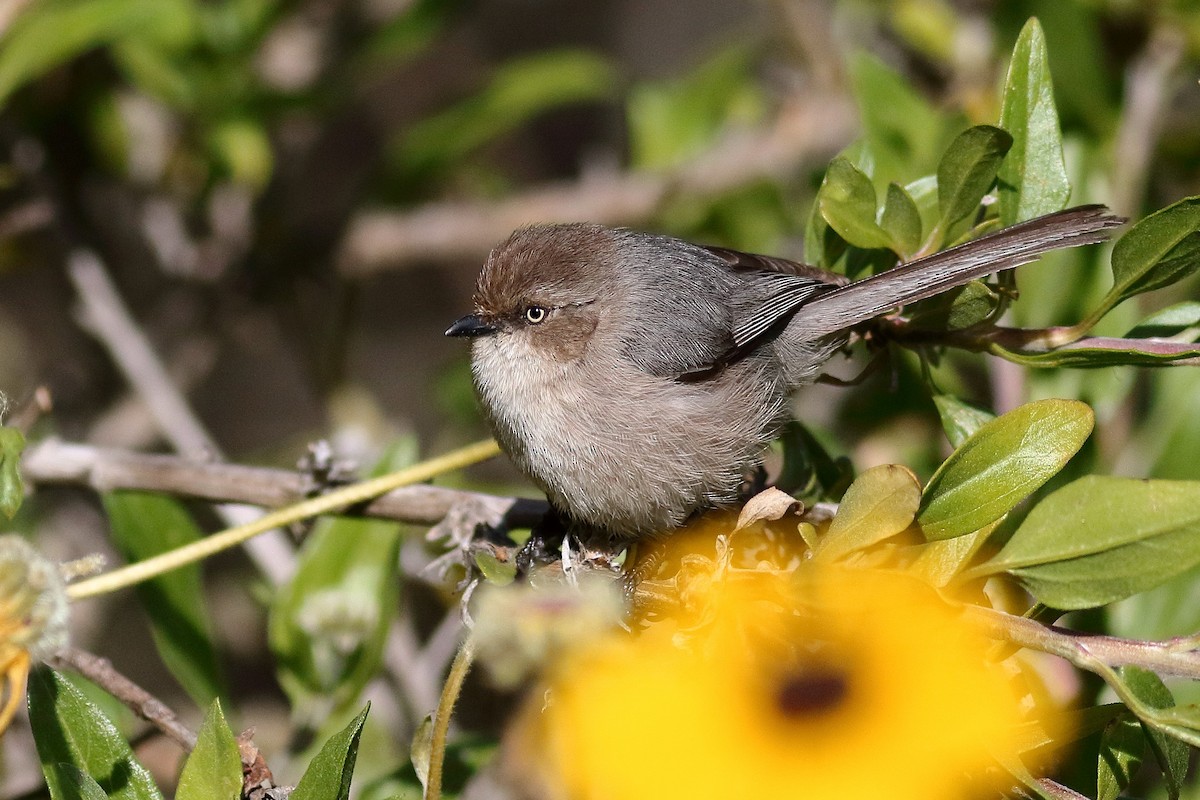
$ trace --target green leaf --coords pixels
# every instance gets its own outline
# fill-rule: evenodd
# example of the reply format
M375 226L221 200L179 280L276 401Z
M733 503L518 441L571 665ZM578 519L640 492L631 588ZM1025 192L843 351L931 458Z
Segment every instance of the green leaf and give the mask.
M833 457L803 424L792 420L784 428L779 438L783 454L783 464L776 482L777 488L804 501L812 501L840 498L852 481L854 476L852 463L845 456Z
M289 800L348 800L360 737L370 706L369 702L346 728L329 739L310 764L291 795Z
M1108 724L1102 733L1098 760L1097 800L1116 800L1129 785L1141 767L1146 746L1146 737L1140 724L1131 714L1125 713Z
M889 183L884 207L880 220L880 225L889 238L891 248L904 260L909 260L921 247L923 230L920 212L914 200L904 188L893 182Z
M817 549L816 557L832 560L865 548L903 532L912 524L921 498L920 485L911 471L899 465L880 465L864 471L848 488L839 505L838 511Z
M401 526L391 521L343 518L324 518L313 527L299 554L297 569L292 579L276 593L270 610L268 638L278 665L278 677L299 716L314 725L357 702L359 693L380 667L389 626L396 613L401 583L397 564L402 535ZM403 439L385 455L371 473L376 475L407 466L416 460L415 442Z
M998 554L979 568L987 573L1006 571L1015 575L1038 600L1051 607L1068 610L1099 606L1153 587L1200 563L1200 481L1144 480L1088 475L1046 496L1032 510Z
M1006 131L989 125L980 125L968 129L959 135L952 143L939 164L937 174L941 220L938 227L944 233L949 231L954 225L977 211L981 200L995 182L998 170L1013 144L1013 137Z
M427 788L433 741L434 727L432 714L427 714L419 725L414 733L410 748L410 759L422 789Z
M1194 341L1194 336L1200 334L1200 302L1186 301L1157 311L1149 315L1126 333L1124 338L1134 339L1145 338L1163 338L1178 337L1189 332L1188 339Z
M992 317L1001 302L1001 296L981 280L975 280L913 305L909 321L915 329L936 331L961 330L971 327Z
M1007 514L1014 506L1056 474L1079 449L1092 430L1095 415L1085 404L1071 400L1049 399L1026 404L984 425L968 439L941 465L926 487L918 520L928 540L945 539L975 531Z
M196 745L184 764L174 800L240 800L243 785L242 766L238 745L225 720L218 700L214 700L207 713L198 733Z
M61 782L60 786L66 797L76 800L108 800L108 796L96 780L72 764L57 764L56 768Z
M857 247L866 249L891 247L891 238L876 222L876 194L870 179L846 158L839 156L830 163L818 195L818 201L821 213L832 228L849 243Z
M490 83L479 92L449 109L408 127L392 154L395 165L404 172L420 172L459 161L491 141L552 108L610 97L616 82L612 66L605 58L578 49L542 52L510 61L494 71Z
M859 108L865 141L877 164L873 173L879 181L880 190L890 181L933 172L946 141L944 137L948 127L945 117L929 103L899 74L871 55L859 52L851 61L850 68L854 96Z
M91 800L81 787L78 772L90 776L112 800L162 800L162 796L145 768L136 761L128 744L109 719L66 679L52 669L40 667L31 674L28 699L30 720L39 757L52 800Z
M198 705L206 706L223 691L224 685L218 656L212 641L213 624L207 610L200 565L189 565L164 574L137 586L135 591L150 620L153 639L164 664ZM173 498L142 492L118 491L103 496L114 542L131 563L195 542L203 535L185 508Z
M1173 800L1178 798L1189 767L1189 747L1184 743L1143 722L1143 728L1162 772L1168 795ZM1134 696L1143 703L1154 709L1166 709L1175 706L1174 697L1156 673L1136 666L1126 666L1119 669L1120 677Z
M1108 307L1137 294L1159 288L1175 282L1196 270L1200 263L1200 196L1179 201L1141 220L1126 232L1114 245L1111 259L1114 284L1102 305Z
M125 38L141 38L167 47L188 36L192 14L179 14L179 4L156 1L148 3L143 0L42 0L18 16L0 40L0 103L19 87L56 67L97 47Z
M492 584L503 586L510 584L515 580L517 573L517 564L513 561L501 561L494 553L484 549L477 549L471 552L476 565L486 581Z
M23 484L19 467L20 457L25 445L25 439L20 430L8 427L0 427L0 511L10 520L15 516L23 501Z
M632 164L639 169L665 169L684 163L710 147L719 134L735 122L749 123L760 118L765 108L765 98L754 76L755 50L743 45L736 45L721 52L682 79L637 84L629 92L627 104L629 147Z
M951 395L939 394L932 397L944 430L951 445L956 448L962 445L969 437L973 435L985 424L995 419L995 415L989 412L970 405Z
M936 175L928 175L911 182L904 187L906 192L914 202L919 214L923 231L932 230L940 218L938 203L939 194Z
M999 171L999 218L1004 226L1065 208L1071 189L1063 156L1062 141L1043 31L1037 19L1030 19L1023 29L1015 46L1003 93L1000 126L1013 136L1013 144Z
M916 556L911 562L909 569L928 583L937 587L945 587L975 559L980 549L984 546L999 523L995 523L977 531L952 538L925 542L913 548Z

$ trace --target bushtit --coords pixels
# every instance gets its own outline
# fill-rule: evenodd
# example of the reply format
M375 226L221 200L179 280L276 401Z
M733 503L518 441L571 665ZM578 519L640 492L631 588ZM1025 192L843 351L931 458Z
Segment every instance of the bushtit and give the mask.
M503 449L570 522L620 541L666 532L683 524L694 512L735 503L746 474L760 464L765 447L788 418L788 395L793 388L812 381L828 358L846 342L849 329L885 313L987 275L1030 262L1049 250L1101 242L1122 221L1100 206L1083 206L1040 217L849 284L840 276L794 262L691 243L664 236L590 224L541 225L519 229L489 254L476 285L474 312L454 322L445 335L472 337L472 372L482 407Z

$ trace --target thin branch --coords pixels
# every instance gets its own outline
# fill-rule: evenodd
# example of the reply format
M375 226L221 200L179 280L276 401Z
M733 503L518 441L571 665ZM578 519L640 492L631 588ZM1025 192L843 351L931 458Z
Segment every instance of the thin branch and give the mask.
M399 471L353 484L267 514L251 523L232 527L183 546L69 586L67 592L72 601L111 592L137 584L178 568L195 563L244 542L269 530L313 517L331 513L368 501L395 488L427 481L438 475L499 455L498 445L493 440L485 440L428 460Z
M99 257L93 251L80 249L70 254L68 273L77 291L82 309L81 322L106 348L130 385L144 401L164 434L177 452L198 457L219 458L220 449L194 414L125 304ZM275 531L251 541L246 550L260 571L274 584L282 583L292 571L295 556L283 531ZM228 525L252 523L253 510L221 507L218 511Z
M463 685L472 665L474 656L474 642L469 636L461 645L453 661L444 685L433 720L433 725L424 800L441 800L443 771L447 736L454 707L459 697Z
M82 308L81 323L103 343L126 378L146 403L162 431L178 452L195 457L213 457L219 455L219 448L196 418L171 379L146 337L133 319L98 257L92 251L78 250L69 257L68 273L77 291Z
M1144 641L1104 635L1086 634L1055 626L1047 626L1032 620L981 607L969 606L968 613L983 624L990 634L1024 647L1056 655L1085 670L1092 671L1096 662L1112 667L1138 666L1161 675L1200 680L1200 650L1193 636L1161 642Z
M548 185L501 201L472 201L433 203L410 211L363 211L351 222L337 261L343 274L357 277L426 260L480 257L517 227L536 222L589 221L605 224L637 224L650 218L674 197L702 198L715 196L757 180L779 180L795 172L805 164L824 160L845 145L856 129L855 112L846 95L830 92L791 97L771 124L760 130L741 130L730 133L710 150L671 171L642 171L584 175L578 182Z
M116 670L109 660L77 648L67 647L50 659L50 664L57 669L68 668L85 677L102 688L187 751L191 751L195 746L198 735L180 722L174 711L161 701Z
M306 499L315 488L306 474L296 471L222 463L198 462L176 456L146 454L47 439L30 446L21 459L22 474L27 483L34 486L85 486L102 493L118 490L141 490L222 503L237 503L277 509ZM396 489L361 505L338 513L390 519L418 525L433 525L442 521L453 509L468 506L479 512L479 521L512 528L530 527L541 519L548 507L544 501L491 495L428 485L415 485Z

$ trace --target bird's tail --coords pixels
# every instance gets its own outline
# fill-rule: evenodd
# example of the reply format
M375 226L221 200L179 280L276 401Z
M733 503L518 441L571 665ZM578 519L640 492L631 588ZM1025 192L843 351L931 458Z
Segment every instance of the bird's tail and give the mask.
M806 339L831 335L878 316L893 308L928 298L986 275L1010 269L1033 261L1049 251L1106 241L1111 230L1126 222L1101 205L1084 205L1049 214L1011 226L946 250L915 260L836 289L800 305L788 325L789 331L803 331Z

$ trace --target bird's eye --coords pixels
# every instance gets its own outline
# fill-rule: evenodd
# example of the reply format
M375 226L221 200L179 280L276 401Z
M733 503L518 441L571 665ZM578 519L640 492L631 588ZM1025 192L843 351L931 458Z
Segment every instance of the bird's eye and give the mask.
M547 309L540 306L530 306L525 310L524 317L527 322L534 325L541 323L547 317Z

